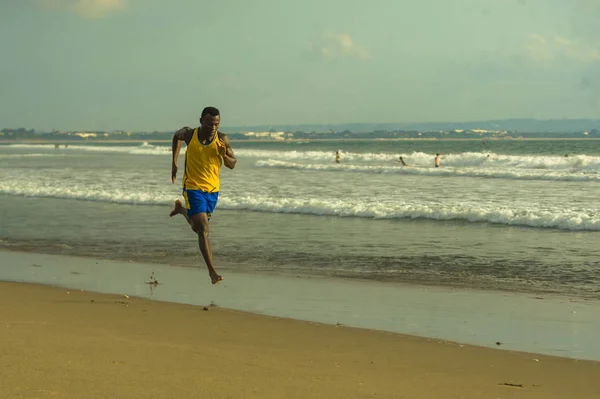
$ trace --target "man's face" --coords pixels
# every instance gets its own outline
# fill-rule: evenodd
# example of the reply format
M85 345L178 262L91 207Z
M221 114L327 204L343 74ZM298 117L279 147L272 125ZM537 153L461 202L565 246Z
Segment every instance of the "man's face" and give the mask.
M208 131L215 133L217 130L220 123L220 115L214 116L207 114L200 120L203 130Z

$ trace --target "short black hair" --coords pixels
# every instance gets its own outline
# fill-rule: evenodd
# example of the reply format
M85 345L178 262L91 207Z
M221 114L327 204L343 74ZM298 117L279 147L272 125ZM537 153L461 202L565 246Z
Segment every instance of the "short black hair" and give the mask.
M204 108L201 114L201 119L205 117L207 114L213 116L219 116L220 114L219 110L217 108L210 106Z

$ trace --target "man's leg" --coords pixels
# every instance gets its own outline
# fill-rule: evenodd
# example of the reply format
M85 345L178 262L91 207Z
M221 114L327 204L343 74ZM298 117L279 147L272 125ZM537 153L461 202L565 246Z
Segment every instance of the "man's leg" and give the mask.
M175 201L174 207L170 214L171 217L179 214L183 215L193 231L197 233L200 250L207 266L212 283L215 284L224 279L216 273L212 259L212 250L208 236L209 229L208 225L209 217L206 211L211 212L214 210L218 197L218 193L213 194L201 193L192 191L184 192L184 196L191 209L194 214L190 217L187 209L179 199Z
M212 261L212 250L208 236L209 236L209 224L208 215L205 213L197 213L191 216L191 222L193 230L198 234L199 247L207 267L213 284L217 283L223 279L221 276L217 274Z
M180 200L176 200L174 206L174 207L170 214L170 218L178 214L182 214L185 218L188 223L193 227L193 226L192 222L190 218L187 214L187 210Z

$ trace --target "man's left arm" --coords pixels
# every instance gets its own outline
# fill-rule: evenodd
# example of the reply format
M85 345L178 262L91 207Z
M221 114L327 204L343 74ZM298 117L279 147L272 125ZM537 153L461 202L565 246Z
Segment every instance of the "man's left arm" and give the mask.
M223 133L219 133L219 139L223 144L225 148L223 155L222 153L224 165L230 169L234 169L237 162L237 159L231 147L230 141L227 135Z

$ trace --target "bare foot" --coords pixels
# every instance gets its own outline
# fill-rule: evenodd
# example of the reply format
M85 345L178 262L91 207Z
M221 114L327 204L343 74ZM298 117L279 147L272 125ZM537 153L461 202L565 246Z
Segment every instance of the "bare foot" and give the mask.
M171 217L172 217L178 214L182 214L185 215L186 209L183 205L180 200L176 200L174 205L174 209L171 211L170 216Z
M223 280L223 277L217 274L213 274L215 275L211 275L211 278L212 284L216 284Z

